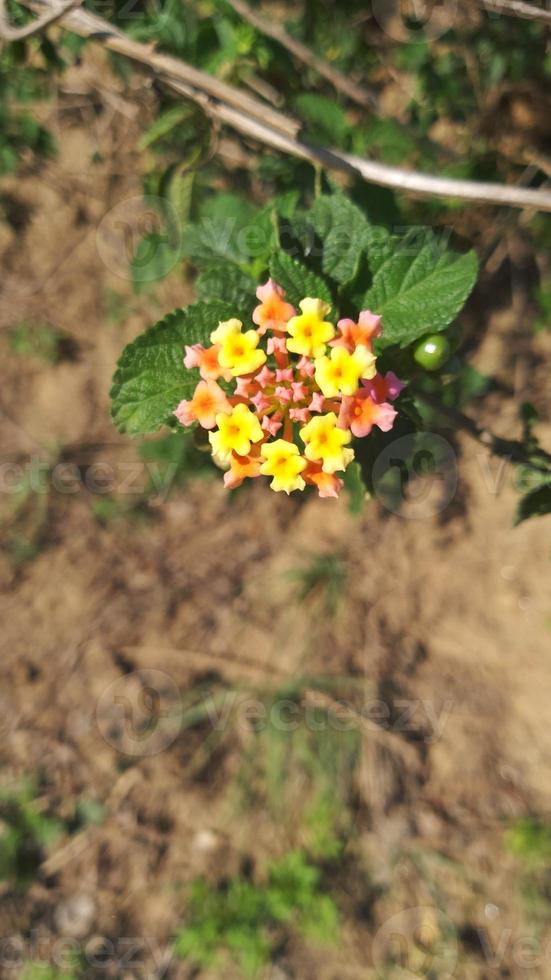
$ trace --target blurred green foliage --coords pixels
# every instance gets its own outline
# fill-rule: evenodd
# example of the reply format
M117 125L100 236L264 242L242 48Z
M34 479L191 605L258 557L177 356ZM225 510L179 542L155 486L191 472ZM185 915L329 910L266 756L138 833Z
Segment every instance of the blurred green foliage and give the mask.
M0 529L3 534L6 552L13 566L18 567L38 556L47 532L49 509L49 470L47 465L42 474L41 490L37 492L33 475L30 468L19 467L19 477L12 487L10 494L6 496L0 517Z
M0 881L4 881L17 888L25 888L36 878L41 864L49 850L62 835L75 833L92 824L99 824L104 820L105 810L100 801L92 797L82 797L74 801L73 813L62 821L53 816L46 805L46 797L41 797L41 789L37 777L26 777L18 781L0 787Z
M108 288L104 290L103 301L106 319L114 326L119 326L128 318L132 311L132 304L127 298L115 289Z
M24 320L11 327L8 334L10 347L13 352L22 357L39 359L51 364L58 363L62 353L63 335L54 327L47 323L38 322L29 320Z
M344 727L334 720L328 698L339 686L338 678L305 678L297 677L296 681L262 697L263 718L256 727L253 723L253 735L244 753L236 784L237 798L239 807L267 809L282 831L320 860L338 857L354 823L354 774L360 751L361 739L358 730L349 720ZM304 701L305 688L313 691L311 701Z
M521 860L527 868L534 870L546 868L551 870L551 825L532 817L525 817L517 820L506 830L504 838L506 849Z
M62 833L63 828L61 823L44 812L39 803L35 784L30 778L13 787L0 789L0 880L7 881L19 888L28 886L36 876L46 848L52 844Z
M540 287L536 290L535 299L538 306L538 313L534 325L534 330L536 333L551 330L551 280L548 279L542 283Z
M270 960L283 930L290 930L322 943L336 941L339 917L336 903L325 890L322 871L303 850L296 850L269 864L262 882L256 883L241 875L234 877L216 888L203 879L195 880L190 892L185 923L175 938L174 947L177 956L190 961L200 967L228 970L222 952L228 953L243 975L255 977Z
M277 106L293 112L303 121L305 136L362 154L368 152L392 164L408 161L417 166L471 177L499 177L499 168L492 142L476 128L488 93L501 86L524 83L527 78L544 85L549 76L545 32L537 23L483 14L480 23L463 18L440 38L403 44L384 33L373 14L360 14L353 0L338 5L306 0L299 11L289 6L284 21L287 31L344 74L357 79L376 92L398 73L413 79L402 104L410 119L406 125L388 110L381 115L366 114L351 105L311 68L298 64L284 47L243 20L227 0L197 0L184 4L176 0L101 0L87 0L86 7L111 21L134 38L180 58L231 83L270 93ZM189 196L212 183L222 172L218 161L209 159L210 127L201 112L164 92L160 94L156 118L142 140L142 148L151 148L163 161L147 175L148 193L170 186L171 170L176 164L187 172ZM23 89L29 94L42 88L44 69L50 74L80 56L85 41L65 32L61 46L54 48L47 36L7 48L3 86L7 86L5 102L19 101ZM260 165L265 178L282 185L303 186L309 168L300 162L266 153ZM465 152L456 158L453 145L441 151L430 136L433 125L444 118L468 127L463 136ZM22 120L21 140L38 150L45 137ZM122 56L110 56L115 69L125 78L131 69ZM22 6L11 2L12 17L16 22L28 18ZM18 139L14 131L6 142L12 166ZM235 176L250 189L256 175L241 171ZM39 53L44 65L29 64L29 50ZM24 65L19 82L14 81L13 64ZM432 205L424 205L430 215Z
M24 158L26 151L43 156L53 155L55 148L55 143L51 134L36 118L34 112L35 103L42 101L50 89L49 73L50 51L45 41L31 41L4 45L0 53L0 176L14 171ZM34 54L32 68L28 61L31 48Z
M59 970L54 967L39 963L34 963L23 966L23 971L19 976L19 980L77 980L77 974L71 971Z
M326 553L311 557L309 562L300 567L290 570L289 577L296 582L299 601L303 602L307 599L320 595L327 615L334 616L337 611L340 600L343 598L346 586L346 565L340 554Z
M505 832L504 837L505 849L520 861L521 868L519 879L519 889L526 917L531 926L539 935L548 926L551 908L551 824L537 817L530 816L517 819L512 822Z

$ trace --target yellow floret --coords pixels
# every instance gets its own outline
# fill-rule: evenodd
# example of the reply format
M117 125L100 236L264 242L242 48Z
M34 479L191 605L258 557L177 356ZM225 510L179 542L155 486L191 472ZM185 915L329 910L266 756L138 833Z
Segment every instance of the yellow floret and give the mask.
M229 462L233 451L242 456L246 456L250 451L252 443L258 442L263 438L264 433L257 418L246 405L240 403L233 408L231 414L220 413L216 415L217 430L209 433L209 440L216 460L223 463Z
M211 335L212 344L219 344L218 362L221 367L228 370L235 377L252 373L259 369L266 362L266 355L264 351L258 348L259 336L255 329L242 333L242 322L236 319L231 320L220 323L218 327Z
M305 488L305 481L300 475L307 465L306 460L300 456L298 446L283 439L279 439L262 445L261 454L265 461L261 466L260 471L263 475L272 476L271 488L275 491L282 491L288 493Z
M321 461L323 471L329 474L345 469L354 457L353 450L345 448L352 438L350 431L337 427L337 415L332 412L322 416L314 416L309 423L300 430L300 435L306 446L305 455L307 459L314 462Z
M287 330L290 336L287 342L287 348L290 352L309 357L321 357L325 352L327 342L335 337L335 330L334 325L324 319L328 314L331 308L329 304L319 299L311 298L305 298L300 304L301 314L293 317L287 322Z
M235 317L227 321L221 321L216 329L211 333L210 338L212 344L222 344L229 336L241 333L243 323Z
M344 347L334 347L331 352L330 357L326 356L316 358L315 365L315 379L324 396L329 398L342 394L346 396L351 396L357 391L361 378L372 379L376 373L376 356L363 345L359 345L352 354Z

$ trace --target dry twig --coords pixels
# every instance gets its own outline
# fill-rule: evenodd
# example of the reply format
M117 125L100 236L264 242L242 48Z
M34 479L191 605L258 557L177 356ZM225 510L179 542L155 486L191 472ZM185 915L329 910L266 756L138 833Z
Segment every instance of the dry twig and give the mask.
M389 166L335 150L322 147L300 140L298 133L299 124L255 99L178 59L158 53L150 47L128 37L105 20L80 9L62 15L63 24L76 33L97 40L109 49L132 59L153 70L158 78L175 91L199 104L210 117L273 149L352 176L360 176L368 182L423 196L455 198L482 203L551 211L551 192L506 185L445 178ZM50 8L56 0L25 0L33 9L46 3Z
M253 26L261 33L273 39L292 54L295 58L314 70L332 84L334 88L358 104L365 107L374 107L376 103L376 95L365 87L348 78L312 51L305 45L291 36L280 26L274 22L263 17L254 10L243 0L229 0L230 4L239 15Z
M535 20L545 24L551 25L551 11L543 9L532 3L528 3L523 0L478 0L479 5L490 11L508 16L513 16L528 19Z
M12 27L7 16L5 5L5 0L0 0L0 38L10 42L23 40L32 36L44 30L55 23L62 18L65 14L79 6L84 0L71 0L56 10L47 12L36 20L28 24L18 28Z

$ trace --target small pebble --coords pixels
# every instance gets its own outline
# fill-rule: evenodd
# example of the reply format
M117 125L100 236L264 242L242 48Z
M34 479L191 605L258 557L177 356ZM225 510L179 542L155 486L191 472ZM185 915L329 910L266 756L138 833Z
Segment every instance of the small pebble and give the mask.
M87 894L78 894L60 902L56 908L54 915L56 926L60 934L76 938L81 938L88 934L94 918L95 908L93 899Z

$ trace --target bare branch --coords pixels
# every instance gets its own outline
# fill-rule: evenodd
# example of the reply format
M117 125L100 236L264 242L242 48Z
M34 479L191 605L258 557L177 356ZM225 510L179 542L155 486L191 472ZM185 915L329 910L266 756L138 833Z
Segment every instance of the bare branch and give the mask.
M111 50L126 56L153 70L159 79L175 91L199 104L210 117L273 149L349 175L360 176L368 182L423 196L456 198L474 202L551 211L551 192L506 185L438 177L394 167L301 141L298 136L298 125L283 114L272 110L263 103L173 57L163 55L121 33L107 21L83 10L77 10L63 15L64 24L75 33L95 39ZM24 0L35 8L35 0ZM41 4L51 4L53 0L41 0Z
M381 113L377 92L348 78L312 51L307 46L293 38L280 26L262 17L243 0L228 0L236 12L262 33L275 40L288 50L295 58L314 70L332 84L336 90L358 105ZM402 124L404 130L420 145L424 145L455 160L457 155L447 147L442 146L427 136L422 136L410 125Z
M157 52L154 48L133 40L123 33L118 31L107 21L83 11L78 11L67 24L77 32L93 38L99 32L99 40L111 49L145 65L161 76L170 84L169 80L175 78L189 84L196 90L204 93L222 103L226 103L241 112L255 119L261 120L278 132L293 136L299 132L301 124L283 113L267 106L265 102L251 96L205 72L198 69L174 57ZM78 27L74 26L78 20Z
M153 45L146 45L135 41L107 21L84 10L72 11L57 0L23 0L26 6L38 12L45 6L53 12L46 15L53 20L65 20L66 26L82 36L93 38L112 50L122 54L152 69L156 75L165 79L177 78L191 85L195 89L242 111L249 116L263 120L277 131L293 135L297 134L301 124L283 113L272 109L263 102L176 58L156 51Z
M10 42L22 40L30 37L44 30L55 23L62 18L65 14L79 6L84 0L71 0L56 11L45 13L43 16L32 22L19 28L15 28L10 25L6 12L5 5L5 0L0 0L0 38Z
M348 78L312 51L305 45L291 36L280 26L274 22L263 17L254 10L243 0L228 0L231 5L237 13L251 24L261 33L273 39L290 52L295 58L314 70L332 84L335 89L363 107L374 107L376 103L376 96L372 91Z
M543 9L523 0L478 0L479 5L490 11L508 16L513 16L538 21L545 24L551 25L551 11Z
M177 81L168 82L173 88L202 105L206 113L227 125L260 142L282 152L352 176L359 175L368 182L427 197L450 197L474 202L551 211L551 191L542 191L527 189L513 185L504 185L439 177L389 166L338 151L315 146L277 132L260 122L249 118L228 106L213 104L200 98L202 94L181 86Z

